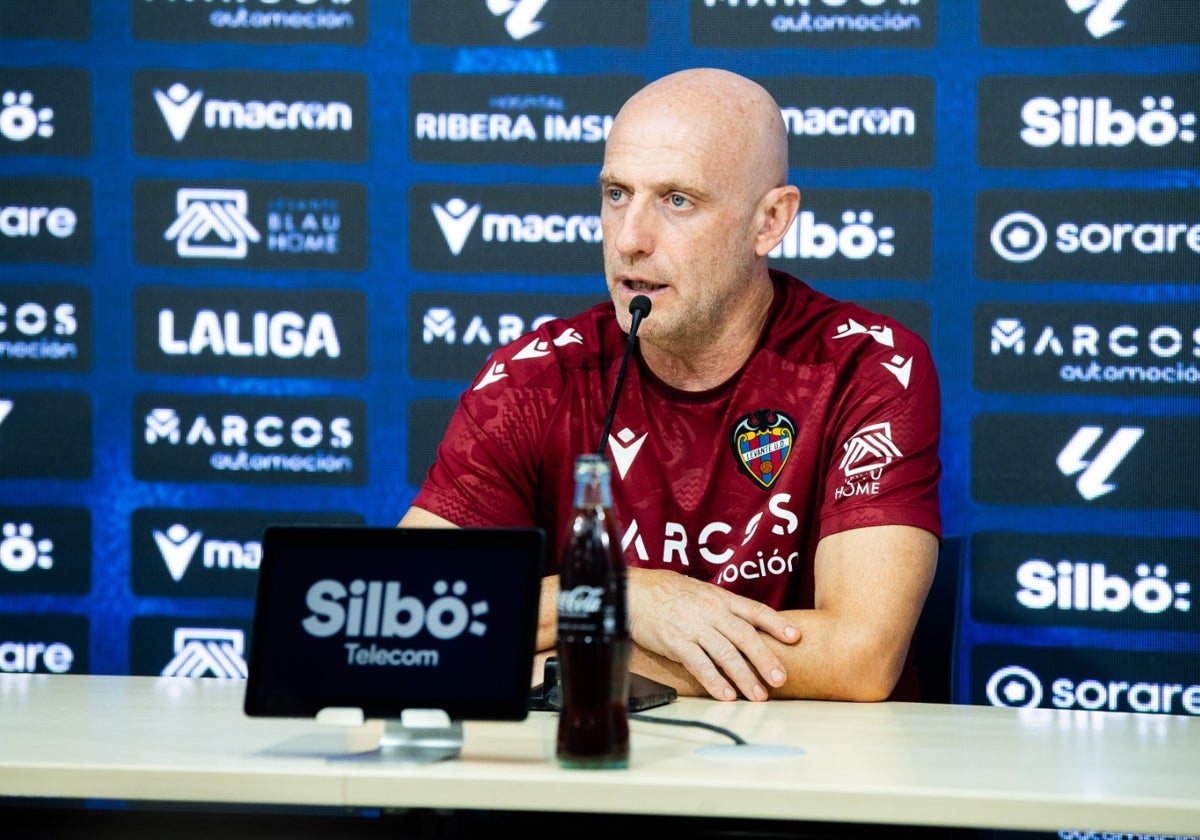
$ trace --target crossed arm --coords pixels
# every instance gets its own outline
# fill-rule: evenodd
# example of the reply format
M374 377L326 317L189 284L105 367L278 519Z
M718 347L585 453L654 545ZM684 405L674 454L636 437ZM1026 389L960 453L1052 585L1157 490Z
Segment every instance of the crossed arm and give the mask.
M800 698L875 701L887 699L900 675L914 628L933 578L939 545L934 534L910 526L875 526L825 536L818 545L815 558L815 601L813 609L776 611L750 599L672 571L630 568L628 586L631 633L635 642L631 670L675 687L681 694L726 699ZM543 660L554 653L557 617L558 577L543 579L534 678L538 680ZM416 527L454 527L451 522L418 508L411 508L399 524Z

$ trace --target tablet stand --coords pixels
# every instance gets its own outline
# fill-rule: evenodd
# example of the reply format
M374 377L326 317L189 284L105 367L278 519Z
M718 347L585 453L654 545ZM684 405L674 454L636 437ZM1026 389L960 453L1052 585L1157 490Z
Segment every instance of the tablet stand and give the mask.
M386 719L383 733L377 748L367 752L339 756L338 760L407 763L430 763L460 757L463 741L463 730L462 721L450 719L446 712L438 709L405 709L399 719Z

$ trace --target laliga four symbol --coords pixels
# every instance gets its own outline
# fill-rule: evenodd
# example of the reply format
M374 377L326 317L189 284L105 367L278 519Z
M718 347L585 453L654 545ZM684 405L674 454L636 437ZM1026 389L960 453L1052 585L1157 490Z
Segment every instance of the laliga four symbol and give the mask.
M492 16L505 17L505 27L511 37L518 41L541 30L545 24L535 19L549 0L487 0L487 7Z
M740 470L746 473L763 489L769 489L779 476L789 457L796 433L795 423L781 412L771 409L759 409L739 419L732 431L730 442Z

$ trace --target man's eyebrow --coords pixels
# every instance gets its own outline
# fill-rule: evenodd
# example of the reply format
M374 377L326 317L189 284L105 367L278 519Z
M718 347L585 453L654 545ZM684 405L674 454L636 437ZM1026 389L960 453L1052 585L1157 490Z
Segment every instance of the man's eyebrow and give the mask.
M700 196L704 194L695 189L675 180L670 179L647 184L646 190L654 194L667 194L677 192L695 196ZM608 186L627 183L621 178L611 172L602 171L598 177L598 183L602 186Z

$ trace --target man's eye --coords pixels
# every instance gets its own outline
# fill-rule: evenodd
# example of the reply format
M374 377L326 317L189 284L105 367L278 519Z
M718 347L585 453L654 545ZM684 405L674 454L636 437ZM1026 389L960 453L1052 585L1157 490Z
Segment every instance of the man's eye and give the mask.
M607 192L608 200L612 202L619 202L623 196L623 191L616 188L609 188Z
M677 208L686 206L688 202L685 196L677 194L673 194L669 196L669 200L672 206Z

